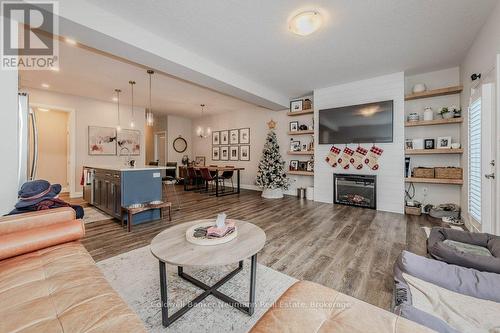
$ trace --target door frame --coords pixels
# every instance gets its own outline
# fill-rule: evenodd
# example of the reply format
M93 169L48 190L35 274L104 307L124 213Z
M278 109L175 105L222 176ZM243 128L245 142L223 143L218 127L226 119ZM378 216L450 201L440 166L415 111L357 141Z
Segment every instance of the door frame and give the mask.
M168 158L167 151L168 153L168 142L167 131L157 131L153 133L154 139L154 157L155 161L158 161L158 153L157 149L158 145L158 140L160 135L164 135L165 137L165 163L167 162Z
M68 155L69 162L68 165L69 173L68 171L69 184L69 188L70 198L75 198L82 197L84 193L76 191L76 138L76 110L72 108L69 108L55 105L38 103L30 103L28 107L38 108L42 108L53 109L69 113L69 149L70 151Z
M500 117L496 115L500 112L500 54L497 54L495 67L496 69L496 111L495 109L496 134L494 139L496 144L494 156L495 162L495 174L496 178L495 199L496 201L495 206L498 209L495 209L494 222L492 225L492 232L497 235L500 235L500 177Z

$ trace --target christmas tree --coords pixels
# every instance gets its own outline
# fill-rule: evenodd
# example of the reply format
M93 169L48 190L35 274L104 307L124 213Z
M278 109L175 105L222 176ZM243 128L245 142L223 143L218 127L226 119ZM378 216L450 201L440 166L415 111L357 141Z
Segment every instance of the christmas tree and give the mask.
M263 155L259 163L256 181L256 185L265 189L288 189L289 184L289 180L286 176L285 169L285 163L279 151L279 146L277 142L277 137L272 127L270 125L270 130L267 136L266 142L263 151Z

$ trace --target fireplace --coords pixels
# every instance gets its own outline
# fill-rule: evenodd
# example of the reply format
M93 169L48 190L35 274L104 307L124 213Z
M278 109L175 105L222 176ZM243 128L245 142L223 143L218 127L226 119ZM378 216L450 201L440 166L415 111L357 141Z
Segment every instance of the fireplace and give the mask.
M374 209L376 209L376 176L372 175L346 174L334 174L334 204L340 204Z

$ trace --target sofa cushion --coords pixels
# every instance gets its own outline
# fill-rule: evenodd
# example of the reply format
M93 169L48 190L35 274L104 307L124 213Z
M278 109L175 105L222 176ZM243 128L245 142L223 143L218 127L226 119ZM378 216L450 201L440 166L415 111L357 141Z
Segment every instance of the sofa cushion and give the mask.
M294 333L330 332L334 333L377 332L385 333L396 332L433 332L427 328L379 308L341 293L335 290L308 281L299 281L290 287L268 311L263 315L252 329L251 333L283 332Z
M79 242L71 242L51 247L0 261L0 333L15 332L119 332L145 332L144 326L138 318L111 287L105 279L86 250Z

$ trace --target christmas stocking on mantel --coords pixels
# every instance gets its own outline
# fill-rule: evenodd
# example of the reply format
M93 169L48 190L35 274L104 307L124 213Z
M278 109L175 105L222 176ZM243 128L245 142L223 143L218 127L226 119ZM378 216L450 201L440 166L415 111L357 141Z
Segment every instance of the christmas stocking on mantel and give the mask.
M373 170L378 170L379 168L378 160L382 154L383 153L383 149L375 146L373 146L370 150L366 158L365 159L365 164L366 164Z
M325 160L331 167L335 168L338 164L338 160L341 150L338 148L334 146L332 146L329 153L325 159Z
M362 169L363 167L363 163L367 154L368 150L360 146L358 146L351 159L350 158L350 163L358 170Z
M350 161L354 153L354 151L348 147L345 147L341 156L338 160L339 165L345 170L349 169Z

